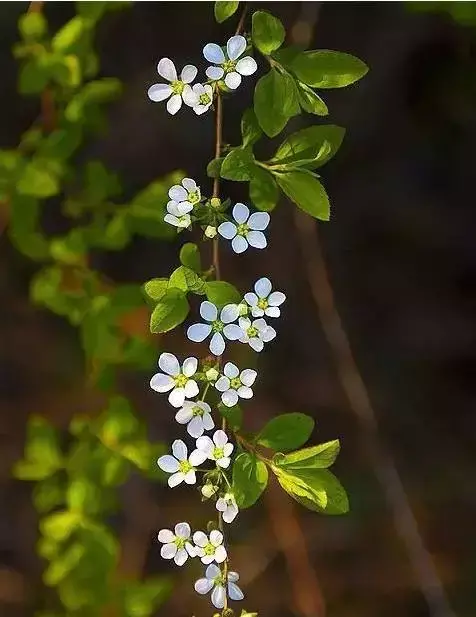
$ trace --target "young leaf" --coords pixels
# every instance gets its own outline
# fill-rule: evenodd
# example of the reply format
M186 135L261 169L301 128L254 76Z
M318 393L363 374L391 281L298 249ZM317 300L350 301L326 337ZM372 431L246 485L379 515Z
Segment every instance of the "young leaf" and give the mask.
M318 179L309 173L296 171L277 175L276 176L278 184L287 196L300 208L315 218L326 221L330 219L330 204L325 189Z
M239 1L231 1L217 0L214 5L214 12L215 18L218 23L222 23L230 17L235 13L239 5Z
M255 166L255 162L253 154L250 147L243 148L235 148L226 156L222 164L220 172L221 176L226 179L238 181L243 181L250 180Z
M166 294L162 298L153 311L150 320L150 329L152 333L161 333L166 332L174 328L185 320L189 311L189 306L184 292L180 289L172 288L167 290Z
M39 12L28 12L19 17L19 31L24 39L33 39L33 40L41 38L46 33L47 27L47 22L43 14Z
M239 304L242 297L239 291L230 283L223 281L210 281L205 283L205 292L208 300L217 306L221 307L227 304L232 303Z
M285 468L289 471L298 469L313 468L327 468L333 464L340 450L340 444L338 439L325 443L299 450L277 458L275 462L277 466Z
M150 280L145 283L143 287L145 292L149 298L155 301L160 301L165 294L167 290L169 282L167 278L156 278Z
M233 467L233 492L238 505L242 508L246 508L252 506L258 499L263 491L266 487L268 480L268 473L266 465L248 452L244 452L236 458Z
M260 127L254 111L251 107L244 112L241 121L241 130L243 146L251 146L259 140L263 133Z
M309 439L314 427L314 421L311 417L301 413L290 413L278 416L270 420L264 427L257 436L256 442L261 445L277 451L285 452L296 448L302 445Z
M280 164L299 165L301 160L306 168L314 169L320 167L333 157L341 145L345 134L345 129L335 125L315 125L301 130L288 136L279 147L273 158L273 162L279 162Z
M300 110L298 99L297 90L294 79L288 74L279 72L274 68L259 80L256 86L254 94L254 109L260 125L263 130L269 137L273 137L280 133L292 116L299 114Z
M42 519L40 523L40 530L42 534L58 542L62 541L68 538L79 524L80 520L80 516L78 513L69 511L59 511L61 512L56 512Z
M263 54L268 55L279 48L283 43L285 36L285 30L280 20L269 13L264 11L255 11L252 17L252 37L253 43L259 50Z
M205 293L205 284L202 278L197 275L193 270L184 266L181 266L175 270L170 277L169 282L169 289L174 288L180 289L184 292L192 291L194 293L201 294Z
M198 248L196 244L190 243L186 243L181 247L179 257L182 264L197 273L201 273L201 262L200 253Z
M327 106L320 96L305 84L297 80L298 93L298 97L301 108L308 113L310 113L321 116L325 116L329 114Z
M364 62L353 56L345 53L328 50L315 50L303 52L295 56L288 66L297 77L300 80L309 86L325 89L345 87L357 81L361 78L368 72L368 68Z
M88 28L87 22L82 16L75 16L61 28L53 38L51 42L52 48L55 51L64 53L68 51L77 44L78 44Z
M250 199L258 210L265 211L270 211L274 209L277 203L279 195L279 190L272 174L265 170L259 167L256 167L251 178L249 187Z

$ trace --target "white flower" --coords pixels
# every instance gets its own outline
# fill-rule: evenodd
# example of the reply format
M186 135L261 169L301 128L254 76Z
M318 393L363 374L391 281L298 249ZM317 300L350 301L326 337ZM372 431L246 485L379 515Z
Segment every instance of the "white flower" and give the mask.
M243 343L248 343L254 350L258 352L262 351L265 342L268 342L275 338L276 332L273 327L269 326L264 319L260 318L251 322L247 317L239 317L239 325L244 335L239 340Z
M201 193L200 188L192 178L184 178L181 183L181 185L175 185L170 188L168 192L171 201L168 202L168 206L171 205L176 206L177 210L182 214L186 214L193 210L193 207L201 201Z
M198 83L184 93L183 98L185 103L190 106L197 115L200 115L206 112L212 104L213 100L213 88L208 84L203 85L203 84Z
M175 418L178 423L183 424L187 424L187 431L192 437L197 438L204 434L204 430L210 430L214 428L214 422L211 413L211 408L206 402L200 401L195 402L189 401L185 401L181 409L176 413Z
M272 287L271 281L268 278L264 277L257 280L254 286L255 293L251 292L245 294L244 298L251 308L252 317L261 317L265 316L276 318L280 316L280 311L279 306L285 301L286 297L284 293L275 291L271 293Z
M266 236L261 232L266 229L270 220L269 214L265 212L256 212L250 215L248 207L242 203L237 203L234 207L232 213L237 225L229 221L220 224L218 228L218 233L227 239L232 240L232 248L237 253L242 253L248 248L248 244L261 250L267 246Z
M179 228L188 228L191 224L191 219L190 215L181 211L177 202L173 201L169 201L167 205L167 213L164 217L164 221Z
M172 474L168 479L168 485L172 488L185 481L186 484L195 484L196 480L195 467L203 463L207 458L207 454L201 450L195 450L188 458L188 452L187 447L182 440L175 440L172 445L172 451L173 455L165 455L160 457L157 461L158 466L164 471Z
M227 523L231 523L235 519L239 512L239 510L233 493L226 493L224 496L219 498L216 503L216 509L220 512L222 512L222 516L223 520Z
M195 554L195 551L190 541L191 531L190 525L185 522L176 524L174 529L175 533L168 529L163 529L159 531L158 538L159 541L164 544L161 549L161 556L165 559L173 559L177 565L182 566L187 560L189 556L194 558Z
M220 377L214 387L222 393L221 398L223 403L228 407L232 407L237 404L239 397L249 399L253 397L253 392L251 388L257 376L257 371L250 369L244 369L241 373L235 364L229 362L224 365L224 375Z
M158 63L157 70L160 76L170 82L170 84L162 84L164 83L153 84L148 90L148 96L152 101L157 102L169 99L167 103L167 111L173 115L177 113L182 105L182 100L191 88L189 84L193 82L197 74L197 68L193 65L186 65L183 69L178 80L177 73L174 63L168 58L163 58Z
M224 336L230 340L238 340L242 333L238 325L230 323L237 319L239 314L237 305L233 304L229 304L222 308L219 320L217 307L209 301L203 301L200 307L200 314L203 319L210 323L200 323L190 326L187 331L187 335L189 339L195 342L201 342L213 332L209 346L210 352L216 356L221 356L225 349L225 341Z
M237 88L241 82L242 76L247 76L253 74L257 69L256 61L250 56L238 59L245 51L247 46L246 40L243 36L235 35L228 40L227 45L227 58L219 45L212 43L207 44L203 50L204 56L208 61L221 66L211 66L207 68L206 73L208 78L215 81L223 78L227 87L233 90Z
M193 540L195 543L194 551L204 564L209 564L214 561L221 563L227 559L227 553L225 548L223 545L223 534L217 530L211 530L209 537L202 531L198 531L193 534Z
M199 389L196 381L190 378L196 373L198 366L198 360L193 357L186 358L183 363L181 371L178 359L173 354L167 353L162 353L159 358L158 365L165 373L157 373L151 378L150 383L151 388L156 391L162 393L167 392L171 390L168 399L171 405L177 408L183 405L185 398L193 398L199 394Z
M216 462L219 467L226 468L230 466L230 456L233 451L234 447L232 443L228 442L228 438L226 434L223 430L216 430L213 436L213 440L207 436L202 436L197 439L196 444L197 449L192 453L191 458L195 452L200 452L200 454L205 454L205 457Z
M220 609L224 608L226 594L228 591L228 597L232 600L238 601L243 599L244 595L242 591L236 584L239 579L238 573L231 571L227 573L227 590L225 590L225 584L224 577L219 568L214 564L210 564L205 571L205 577L197 580L194 587L197 593L204 595L208 593L213 589L211 596L212 603L216 608Z

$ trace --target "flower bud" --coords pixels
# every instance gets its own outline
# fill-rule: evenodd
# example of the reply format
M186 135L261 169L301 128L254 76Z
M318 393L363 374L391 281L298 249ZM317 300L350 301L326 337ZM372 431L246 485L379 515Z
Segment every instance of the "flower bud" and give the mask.
M238 305L239 313L240 316L246 316L248 313L248 305L244 303L242 303Z
M207 226L204 233L205 233L205 236L211 239L215 238L217 234L217 228L213 226Z
M210 200L210 203L211 207L216 209L220 208L221 204L221 200L220 199L216 197L212 197Z
M211 368L207 370L205 374L206 377L209 382L213 382L216 381L219 375L219 373L215 368Z
M207 499L209 499L217 492L219 487L210 483L208 483L203 486L202 485L201 491L202 495Z

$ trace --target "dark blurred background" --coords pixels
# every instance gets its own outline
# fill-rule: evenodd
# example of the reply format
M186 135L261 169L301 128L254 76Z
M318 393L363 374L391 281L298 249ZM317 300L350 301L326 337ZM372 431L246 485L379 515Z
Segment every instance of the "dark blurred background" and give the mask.
M476 582L474 458L476 431L474 384L476 333L474 176L476 165L476 28L456 23L447 13L417 12L402 2L369 3L325 2L314 8L317 18L310 48L328 48L356 54L371 67L367 77L348 89L323 92L332 122L347 127L347 136L337 157L323 169L323 178L332 203L331 223L318 225L323 252L339 310L376 413L385 447L395 461L425 544L458 617L476 615ZM306 276L290 204L283 200L272 216L269 250L236 258L225 246L222 252L223 276L245 292L258 277L266 274L288 297L277 339L260 358L261 378L246 409L249 429L260 427L272 414L300 410L316 418L315 442L341 437L342 449L335 471L348 490L352 509L348 516L326 517L294 508L305 535L310 561L326 604L326 615L338 617L438 617L428 608L362 438L362 430L341 389ZM40 412L59 426L93 403L95 395L85 384L77 332L59 317L30 305L27 288L36 266L0 239L0 616L31 617L41 585L42 563L34 552L38 525L28 485L11 479L10 467L22 454L27 417ZM206 187L205 167L213 152L213 117L183 113L173 118L146 98L147 87L156 80L155 64L164 55L180 64L201 62L201 49L205 42L223 40L233 32L233 23L215 24L210 2L140 2L103 20L98 38L103 74L124 80L125 95L111 110L109 132L86 151L120 174L131 195L154 178L180 167ZM300 614L294 600L285 557L274 537L270 502L241 513L233 533L233 564L241 573L247 598L243 606L265 616L288 617ZM129 569L150 573L172 571L160 558L155 539L156 530L187 517L205 523L195 492L177 489L172 493L137 476L123 488L123 509L116 520ZM9 51L17 36L16 21L27 4L3 2L0 7L1 147L14 147L38 113L38 103L16 95L16 64ZM139 238L123 252L96 255L92 263L114 280L137 282L168 274L175 266L178 243L166 244ZM153 439L172 440L177 430L165 401L148 390L149 374L122 373L120 384L147 422ZM193 592L195 567L177 572L177 588L159 614L209 616L210 606ZM239 142L239 114L252 95L255 80L250 79L226 105L224 135L229 144ZM304 9L301 2L269 2L265 6L283 20L289 33ZM46 16L58 26L73 15L72 3L47 3ZM229 183L231 198L244 198L244 185ZM47 222L53 231L60 223L52 212ZM175 334L174 351L187 345Z

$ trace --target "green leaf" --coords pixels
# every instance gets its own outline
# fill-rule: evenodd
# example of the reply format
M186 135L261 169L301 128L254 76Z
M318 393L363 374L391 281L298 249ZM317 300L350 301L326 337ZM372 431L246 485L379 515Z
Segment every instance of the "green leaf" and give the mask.
M218 178L220 177L221 169L222 164L224 160L224 157L221 157L213 159L208 163L207 168L207 176L211 178Z
M280 467L285 468L289 471L307 468L327 468L333 464L340 450L340 445L339 440L332 440L332 441L310 447L282 456L277 456L273 463Z
M27 436L25 448L25 459L17 464L14 469L14 474L16 478L27 480L39 480L48 477L60 469L63 464L62 454L59 445L59 439L56 430L51 426L41 417L35 416L29 420L27 432Z
M47 22L43 14L39 12L28 12L20 16L19 21L19 30L23 38L26 39L38 40L46 33L47 27Z
M251 146L255 144L262 136L263 132L259 125L256 115L253 109L249 107L244 113L241 120L241 130L243 146Z
M301 130L288 136L279 147L271 162L279 162L280 165L297 165L312 169L320 167L333 157L341 145L345 134L345 129L335 125L315 125Z
M80 516L77 512L63 511L56 512L44 518L40 522L40 530L43 535L58 542L61 542L67 539L80 524Z
M231 430L236 431L240 429L242 424L242 420L243 414L241 408L237 405L230 407L225 406L223 403L219 403L217 407L222 417L226 419L229 426Z
M272 174L262 168L256 167L251 178L249 188L250 198L256 208L262 211L270 211L274 209L277 203L279 195L279 191L275 180Z
M207 299L218 307L222 307L227 304L236 304L240 303L242 297L239 291L230 283L223 281L210 281L205 283L205 291Z
M148 579L144 581L136 581L126 582L123 591L123 597L122 601L125 614L125 617L150 617L155 611L167 598L171 592L172 586L168 579L160 578L155 579Z
M47 198L58 194L60 190L58 166L52 161L48 159L37 158L32 160L26 165L17 182L17 189L18 193L39 198Z
M53 560L43 574L43 579L46 586L56 586L76 567L86 554L86 547L77 542L67 548L64 553Z
M10 223L8 228L10 239L17 249L32 259L46 259L49 255L49 247L47 238L39 231L40 204L37 198L21 195L16 193L11 197L10 204Z
M182 264L197 273L201 273L201 262L200 253L197 245L192 243L186 243L181 247L179 257Z
M150 323L150 329L152 333L161 333L169 331L184 321L188 314L189 308L185 293L181 289L171 288L166 293L154 309L151 316Z
M95 22L99 20L107 10L110 1L102 1L97 0L93 1L77 1L75 4L77 13L81 16Z
M88 247L85 241L84 233L82 229L77 228L71 230L67 235L61 238L52 239L50 243L50 254L55 260L72 265L83 264Z
M197 275L193 270L184 266L181 266L175 270L170 277L168 289L176 288L186 292L191 291L194 293L201 294L205 293L205 283L202 278Z
M220 172L221 176L226 179L238 181L245 181L251 179L255 165L254 157L250 147L246 147L244 148L235 148L226 156L222 164Z
M227 1L217 0L214 5L214 12L215 18L218 23L222 23L230 17L235 13L239 5L239 1Z
M91 481L84 477L75 479L73 479L68 487L66 495L66 502L69 509L80 513L85 512L93 512L96 505L99 500L98 487L94 485Z
M309 173L296 171L277 175L276 176L278 184L286 195L300 208L315 218L326 221L330 219L330 204L325 189L318 179Z
M82 131L80 127L76 125L68 125L67 127L57 129L45 137L40 144L39 154L48 158L68 159L78 148L80 146L82 139Z
M301 53L295 56L291 62L287 65L293 72L297 76L299 80L310 86L324 89L345 87L361 79L368 71L366 64L359 59L351 55L340 52L328 50L313 50Z
M82 16L75 16L61 28L53 38L51 42L52 48L55 51L64 53L70 51L82 38L88 27L87 21Z
M147 281L144 285L144 291L150 299L159 302L165 294L168 288L169 280L166 278L157 278Z
M65 491L62 483L57 474L36 483L32 494L34 506L39 513L44 514L54 509L58 506L64 503L65 497Z
M299 81L297 81L299 103L302 109L308 113L311 113L320 116L325 116L329 114L327 106L320 96L305 84Z
M238 505L242 508L247 508L254 504L258 499L266 487L268 480L268 470L264 463L248 452L244 452L235 459L233 466L233 492Z
M33 58L26 61L20 68L18 80L18 89L21 94L34 94L42 92L48 83L49 77L48 67L40 62L38 58Z
M99 417L98 426L98 437L106 446L110 445L114 446L124 439L129 438L137 434L139 427L139 423L128 400L120 396L115 396L110 399L108 407L103 414Z
M255 11L252 17L252 37L253 43L259 50L263 54L268 55L279 48L283 43L285 36L285 30L280 20L269 13L264 11Z
M265 76L261 77L256 86L254 96L254 109L259 123L264 132L270 137L273 137L280 133L291 117L298 114L300 110L295 82L293 78L288 74L279 72L275 69L271 69Z
M288 451L298 447L305 443L309 439L314 427L314 421L311 417L301 413L291 413L278 416L269 421L256 437L256 442L261 445L276 451Z
M130 467L127 460L125 460L121 455L112 454L108 460L103 465L101 477L101 483L105 486L109 487L118 486L122 484L126 481Z

